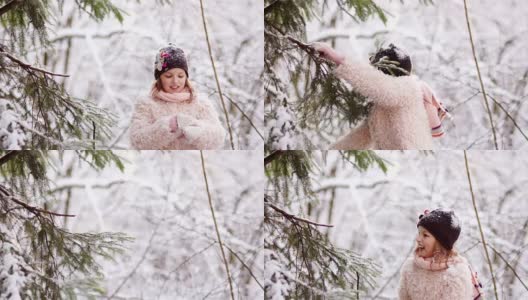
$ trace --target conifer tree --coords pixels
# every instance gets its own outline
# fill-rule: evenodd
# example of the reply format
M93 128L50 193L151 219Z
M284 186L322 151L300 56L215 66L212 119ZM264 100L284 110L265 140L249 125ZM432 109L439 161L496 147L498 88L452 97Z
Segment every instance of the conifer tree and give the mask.
M279 151L273 152L264 159L265 169L269 184L264 196L265 216L265 291L266 299L306 299L331 297L358 298L360 292L375 286L375 278L379 273L378 267L370 259L364 258L352 251L334 246L321 229L332 227L331 224L318 223L303 216L289 212L293 199L301 199L310 205L317 203L317 198L312 189L311 175L317 168L314 158L314 152L306 151ZM341 153L343 160L350 163L360 171L376 166L386 171L386 162L371 151L346 151Z
M105 291L101 286L102 274L98 263L99 259L110 259L124 251L123 245L130 239L121 233L72 233L61 225L61 219L76 218L68 212L60 213L55 211L61 200L48 193L49 181L46 174L53 161L62 159L63 153L54 151L0 151L0 173L2 177L0 184L0 299L76 299L79 294L87 295L91 298L104 295ZM80 151L76 153L79 160L89 163L93 168L102 169L113 163L122 170L123 165L119 157L109 151Z
M114 123L114 116L98 107L88 99L78 99L71 96L66 92L60 80L68 78L69 74L60 74L49 71L40 66L46 65L46 53L41 61L35 53L41 49L50 50L51 44L48 39L48 27L63 9L64 1L0 0L0 58L0 149L20 149L31 148L48 149L95 148L97 144L110 137L110 128ZM97 22L112 16L122 22L124 13L109 0L76 0L75 5L80 13L86 13Z
M302 136L300 129L308 128L322 132L332 132L334 128L347 128L364 119L368 114L370 106L366 98L356 92L349 86L332 74L334 64L320 58L314 49L306 41L306 24L320 16L332 1L266 0L264 12L265 28L265 40L264 75L266 96L265 101L267 126L270 130L266 147L270 149L313 148L308 139ZM386 12L372 0L336 0L335 3L339 9L340 14L336 18L351 18L358 22L364 21L371 17L376 17L385 23L387 19ZM281 148L284 144L276 143L285 133L282 127L284 117L281 111L286 102L293 116L289 118L297 121L295 128L295 137L303 146L296 146L293 141L287 144L290 148ZM429 0L424 0L420 3L433 3Z

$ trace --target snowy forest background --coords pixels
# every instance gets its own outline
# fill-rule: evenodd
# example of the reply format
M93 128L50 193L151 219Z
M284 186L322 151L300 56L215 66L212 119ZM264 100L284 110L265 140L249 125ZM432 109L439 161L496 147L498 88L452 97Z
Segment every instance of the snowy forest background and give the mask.
M495 149L491 127L483 98L472 53L464 11L464 1L453 0L441 1L381 1L309 1L304 5L295 3L307 25L301 29L292 29L266 14L266 44L281 35L272 30L277 25L285 34L306 42L325 42L331 44L340 53L368 60L369 54L375 52L378 46L392 43L406 50L411 57L415 74L430 85L455 118L451 121L447 120L443 123L448 134L435 141L435 149ZM496 130L498 149L522 149L527 143L528 120L526 116L528 112L524 104L528 93L528 41L526 37L528 23L520 22L528 12L528 2L517 0L493 1L467 1L477 55ZM276 55L273 49L266 53L266 63L274 70L265 84L268 94L265 106L268 135L268 147L276 149L326 149L365 115L352 105L330 106L337 101L328 99L328 93L317 91L314 98L311 83L317 81L313 63L304 51L291 42L284 40L281 55ZM382 10L387 23L383 24L378 8ZM278 56L283 58L276 63L270 63ZM283 108L284 99L288 101L288 109ZM348 111L347 116L343 115L343 110ZM284 129L279 134L278 128Z
M302 158L312 164L307 180L299 180L304 176L293 174L278 181L272 170L273 166L267 165L268 182L265 194L269 199L265 209L266 230L265 237L265 286L267 299L282 299L287 296L307 297L321 295L334 299L396 299L400 268L413 249L418 217L424 210L442 207L453 209L461 221L462 233L455 247L472 265L483 285L486 299L495 299L492 281L480 237L468 183L463 151L424 152L412 151L378 151L374 153L386 162L381 165L371 162L366 165L352 155L336 151L322 152L315 150ZM467 153L477 206L493 267L499 299L523 299L528 295L526 284L528 260L526 249L528 242L528 204L523 189L528 179L528 160L522 151L501 152L471 151ZM352 264L355 269L349 282L339 282L321 266L332 265L331 257L338 258L323 251L314 253L313 249L332 249L332 247L353 251L352 259L335 264L331 272L338 273L338 264L343 269ZM310 225L274 211L270 203L293 215L318 225ZM297 229L305 237L299 245L294 238ZM372 285L362 283L373 275ZM302 230L310 226L311 236ZM287 186L290 190L287 196L282 193ZM362 290L356 295L356 286ZM323 225L334 225L330 229ZM310 269L313 277L309 280Z
M22 19L8 17L10 12L3 16L5 21L0 29L0 48L23 62L50 72L69 75L69 78L50 76L59 85L23 79L32 71L11 62L6 53L0 59L2 70L0 77L0 130L3 149L42 148L82 149L87 147L129 149L128 129L134 106L139 97L148 94L153 80L154 59L158 49L171 42L184 49L188 57L190 79L200 94L207 96L217 111L223 125L227 129L225 117L217 90L202 21L200 1L175 1L167 0L149 1L109 0L98 1L84 0L80 1L57 1L35 2L13 9L27 12ZM262 72L263 40L262 4L254 1L206 1L204 8L213 55L233 133L234 149L257 149L263 144L262 129L263 118L262 87L259 77ZM51 95L52 105L43 101L47 85L51 87L50 94L63 89L71 98L62 103L57 95ZM80 101L81 111L72 110L65 103L73 102ZM59 132L63 119L71 120L74 125ZM37 31L39 16L45 16L47 20ZM96 132L92 134L92 123L82 119L96 119ZM32 94L35 86L41 91L37 97L26 96ZM231 149L230 138L226 137L225 149ZM39 72L34 72L37 79L45 77ZM0 1L0 6L7 5L9 1ZM95 109L88 105L88 101L94 103ZM52 112L55 108L64 113Z
M98 168L105 159L95 159L83 152L68 151L61 153L52 151L44 153L47 163L45 178L36 182L32 176L12 176L10 164L16 162L16 157L6 164L2 158L0 183L11 188L18 197L33 206L41 207L53 212L76 215L73 217L54 217L57 227L76 233L98 233L109 232L125 234L131 240L119 242L125 252L112 255L113 260L93 255L100 266L99 274L84 274L79 268L63 277L52 278L60 285L61 299L230 299L229 286L211 215L201 166L200 151L163 152L159 151L115 151L123 166L122 172L118 163L107 162L103 168ZM263 214L262 197L264 181L261 151L239 151L235 152L209 151L203 153L212 202L230 269L235 299L262 299L264 294L261 287L263 274L262 218ZM0 226L10 229L11 235L3 231L0 240L0 298L6 296L10 286L20 292L20 296L27 295L32 282L43 286L49 282L39 281L30 272L27 276L9 275L7 269L12 261L6 251L12 242L23 250L14 251L37 270L47 270L46 264L39 264L43 256L30 250L30 238L24 238L24 218L4 219L4 214L25 210L17 205L18 209L0 211ZM66 269L64 252L56 252L54 262ZM1 197L1 208L10 208L9 199ZM50 299L59 299L48 292L39 296ZM97 242L87 251L92 251L102 242ZM66 288L74 286L72 292ZM38 223L34 217L31 223ZM44 189L39 193L39 185Z

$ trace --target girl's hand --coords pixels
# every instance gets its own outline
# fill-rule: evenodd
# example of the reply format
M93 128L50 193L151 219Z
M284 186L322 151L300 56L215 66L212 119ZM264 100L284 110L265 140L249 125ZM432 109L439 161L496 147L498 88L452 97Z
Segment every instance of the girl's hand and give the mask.
M173 116L169 121L170 132L174 133L178 131L179 125L178 127L177 117L175 116Z
M342 64L345 60L345 56L338 53L327 44L318 42L316 42L311 44L312 47L318 52L320 56L331 61L332 61L338 65Z

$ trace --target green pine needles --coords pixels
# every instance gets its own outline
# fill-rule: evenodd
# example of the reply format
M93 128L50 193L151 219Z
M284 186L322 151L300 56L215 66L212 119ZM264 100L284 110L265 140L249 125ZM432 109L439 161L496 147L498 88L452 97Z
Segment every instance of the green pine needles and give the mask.
M0 41L0 114L7 115L12 119L7 128L0 128L0 149L24 149L29 148L52 149L72 149L101 147L104 142L110 138L112 125L115 125L115 116L100 108L89 100L74 98L65 91L63 82L59 82L59 78L68 78L69 75L52 72L38 66L40 58L34 53L35 49L49 50L48 26L57 19L56 12L62 13L65 0L0 0L0 22L4 39ZM123 22L123 11L118 8L109 0L76 0L75 5L79 11L87 14L97 22L109 17L115 17L119 22ZM46 65L49 54L45 52L42 59ZM28 55L36 62L28 63Z
M355 124L368 115L369 105L364 97L355 92L343 82L330 73L334 67L331 63L319 58L311 46L302 42L306 39L306 23L318 16L327 5L329 1L310 1L288 0L286 1L265 1L265 67L264 74L266 94L265 104L272 110L278 108L280 103L285 100L291 104L301 128L310 128L320 132L332 132L335 127L343 128ZM357 21L363 21L372 16L378 16L384 23L386 19L384 11L372 0L336 0L341 12ZM267 149L275 149L272 145L276 137L271 135L268 140ZM267 114L270 119L277 119L276 114L272 111ZM284 76L284 69L288 75Z
M329 240L326 229L334 226L330 224L323 224L313 220L310 211L321 204L313 187L314 175L322 169L326 159L326 152L306 151L279 151L271 152L264 160L266 176L268 177L268 186L264 195L265 255L266 275L266 299L272 299L280 295L288 299L313 299L338 298L357 299L361 291L365 291L376 286L375 278L379 275L379 268L373 261L350 250L337 247ZM388 163L372 151L356 151L340 151L342 163L350 164L359 171L364 171L375 166L386 173ZM287 211L297 206L299 212L295 214Z
M63 213L55 212L48 207L56 207L58 196L49 190L48 168L55 168L63 162L65 152L47 151L0 151L0 174L4 178L0 184L0 298L7 297L38 299L76 299L81 295L85 298L93 299L107 294L102 285L103 275L99 263L102 259L111 260L124 253L126 244L132 240L122 233L103 232L99 233L76 233L66 230L64 225L67 220L76 217L68 213L68 203ZM123 172L124 166L120 157L110 151L75 151L77 161L86 163L96 170L101 170L113 164ZM38 206L33 203L43 203Z
M27 297L33 299L75 299L75 293L80 286L84 286L84 292L93 293L103 295L103 289L99 286L102 275L97 259L111 259L124 251L123 244L131 240L123 234L117 233L72 233L58 226L55 217L72 217L74 216L56 214L43 209L31 206L20 199L4 186L0 185L0 260L7 255L17 256L19 263L18 268L19 272L18 277L22 277L23 284L17 290L21 297ZM5 278L0 278L0 295L8 295L7 285L2 291L3 282L10 281L8 272Z
M386 23L388 13L372 0L313 0L309 1L293 0L276 1L266 0L264 9L265 33L265 64L264 75L266 95L266 115L271 124L280 127L281 123L276 111L285 99L295 115L297 125L296 130L298 139L303 139L305 145L296 148L308 149L312 147L308 137L302 136L302 129L307 129L325 141L337 131L343 131L363 120L368 116L371 106L366 98L358 93L349 85L331 73L335 66L331 63L319 58L312 47L306 43L306 26L308 22L318 19L331 4L336 5L341 16L336 15L334 21L342 16L351 18L358 23L371 18L377 18ZM267 149L275 150L277 135L270 134L266 145ZM386 60L379 62L379 66L392 70L400 67ZM421 4L432 4L432 0L421 0ZM329 41L335 43L335 37ZM276 130L272 125L270 130ZM291 142L286 145L295 144Z
M282 264L284 270L290 270L282 272L286 280L291 286L286 299L307 299L340 297L349 299L354 298L360 291L364 291L375 286L375 279L379 274L379 267L370 259L364 258L352 251L334 246L322 232L314 225L291 218L286 217L270 208L266 207L265 212L265 229L268 234L265 240L265 248L276 253L274 257ZM267 300L272 295L266 294Z

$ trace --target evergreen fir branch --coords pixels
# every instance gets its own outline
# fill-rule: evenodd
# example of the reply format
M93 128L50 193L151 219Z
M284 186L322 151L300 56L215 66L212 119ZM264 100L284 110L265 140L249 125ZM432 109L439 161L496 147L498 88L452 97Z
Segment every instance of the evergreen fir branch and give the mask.
M373 151L369 150L350 150L348 151L339 151L344 160L345 160L351 164L360 171L365 171L369 168L375 165L381 169L385 174L387 171L387 167L388 161L382 158Z
M93 141L93 129L95 123L97 130L95 137L99 141L109 138L111 134L111 128L115 123L115 117L107 111L98 107L89 101L77 99L69 96L62 86L45 74L29 69L6 68L0 71L0 77L13 84L10 90L7 100L12 103L15 108L27 121L18 124L32 137L21 147L42 148L67 148L76 147L91 148ZM84 133L90 133L88 140ZM65 135L76 139L66 139ZM3 62L0 58L0 66Z
M75 217L75 215L67 214L62 214L53 212L33 206L30 205L14 197L9 195L8 191L1 184L0 186L0 191L3 195L4 199L10 200L20 205L31 212L35 215L38 215L42 213L47 214L54 216L67 217ZM15 209L17 208L12 208Z
M264 165L265 167L274 160L278 158L279 156L285 152L286 151L281 150L278 150L274 151L269 155L264 158Z
M55 149L72 148L95 148L98 142L107 139L111 134L111 128L115 123L115 117L111 114L87 100L72 98L64 89L64 85L55 81L52 77L68 77L68 75L50 71L23 60L26 42L30 40L33 45L49 46L47 26L54 17L56 11L62 12L64 1L33 1L0 1L5 3L1 8L0 21L9 37L10 48L0 44L0 79L9 85L0 89L0 97L10 102L15 115L19 116L25 121L16 123L17 133L21 132L31 138L15 140L22 145L9 144L12 149L27 148L51 148ZM123 17L123 11L112 4L111 0L76 0L75 5L77 9L85 12L96 21L101 21L111 14L122 23ZM15 55L13 49L18 49L21 55Z
M121 23L124 21L123 15L124 11L112 4L110 0L75 0L76 4L78 5L79 9L87 13L89 16L97 21L102 21L106 17L111 14Z
M287 219L289 220L293 220L306 223L312 225L316 226L329 227L333 227L333 225L319 223L312 221L296 216L293 214L289 213L282 209L276 206L267 200L268 199L265 195L264 200L265 204L281 214Z
M1 166L9 161L15 157L19 152L17 151L7 151L4 155L0 157L0 166Z
M283 151L272 160L266 165L265 172L272 184L276 187L274 196L278 199L280 191L283 199L288 200L291 189L293 187L295 194L301 196L301 187L304 196L313 197L310 175L312 171L313 165L310 151L292 150L288 151Z
M46 75L64 77L69 77L69 75L63 74L54 73L40 68L35 67L29 64L24 62L3 50L0 50L0 54L5 56L9 59L17 64L22 68L26 70L30 69L34 71L40 72Z
M297 67L292 71L293 81L295 85L299 84L304 80L305 90L304 95L301 95L297 103L296 109L299 117L301 127L306 127L310 125L317 126L317 128L323 128L332 129L337 119L341 123L346 123L348 126L356 124L365 118L368 114L371 106L365 97L361 95L345 84L338 78L329 71L335 68L335 64L320 57L313 47L290 36L283 36L296 45L307 55L306 59L301 58L298 63ZM315 70L314 75L310 73Z
M364 0L360 1L356 0L336 0L336 2L342 11L343 11L349 16L357 22L362 21L366 21L369 16L376 15L383 23L387 23L387 18L382 8L377 5L374 1ZM355 14L350 13L347 9L354 9Z
M297 283L289 296L296 298L310 298L316 295L321 296L339 295L343 297L350 297L357 295L358 289L363 290L374 286L374 277L379 275L378 267L369 259L364 259L352 251L334 247L322 233L305 222L299 222L293 218L289 218L266 206L265 211L265 220L266 230L269 234L265 241L265 248L275 253L284 260L287 269L291 269L295 274L282 273L288 278ZM305 281L307 284L298 284ZM355 282L359 286L354 286Z
M6 181L15 192L25 198L36 198L40 197L53 199L55 190L50 190L49 181L47 178L47 170L52 162L57 159L61 161L65 151L46 151L32 150L8 152L0 149L0 158L4 158L5 163L0 164L0 174L6 178ZM124 160L112 151L92 150L75 151L78 161L83 161L96 170L102 170L112 164L116 166L122 171L124 171Z
M21 1L22 0L11 0L11 1L4 5L5 6L0 7L0 17L4 14L8 12L10 10L15 8Z
M91 167L97 170L102 170L110 164L114 164L122 173L125 167L122 158L116 154L112 151L106 150L78 150L77 153L79 158L84 161L88 163Z
M25 270L32 275L23 288L32 299L62 299L67 295L71 295L73 289L67 285L71 277L75 281L84 282L91 287L91 291L103 291L99 286L98 280L93 277L102 278L100 267L96 259L100 258L112 260L117 255L123 253L124 249L123 244L128 242L132 239L121 233L72 233L57 226L55 220L55 216L65 216L52 213L46 210L36 208L21 201L11 201L18 198L7 188L3 186L0 193L0 224L4 225L11 229L24 250L24 256L30 261L26 262L30 268ZM23 205L24 209L19 209L19 205Z

